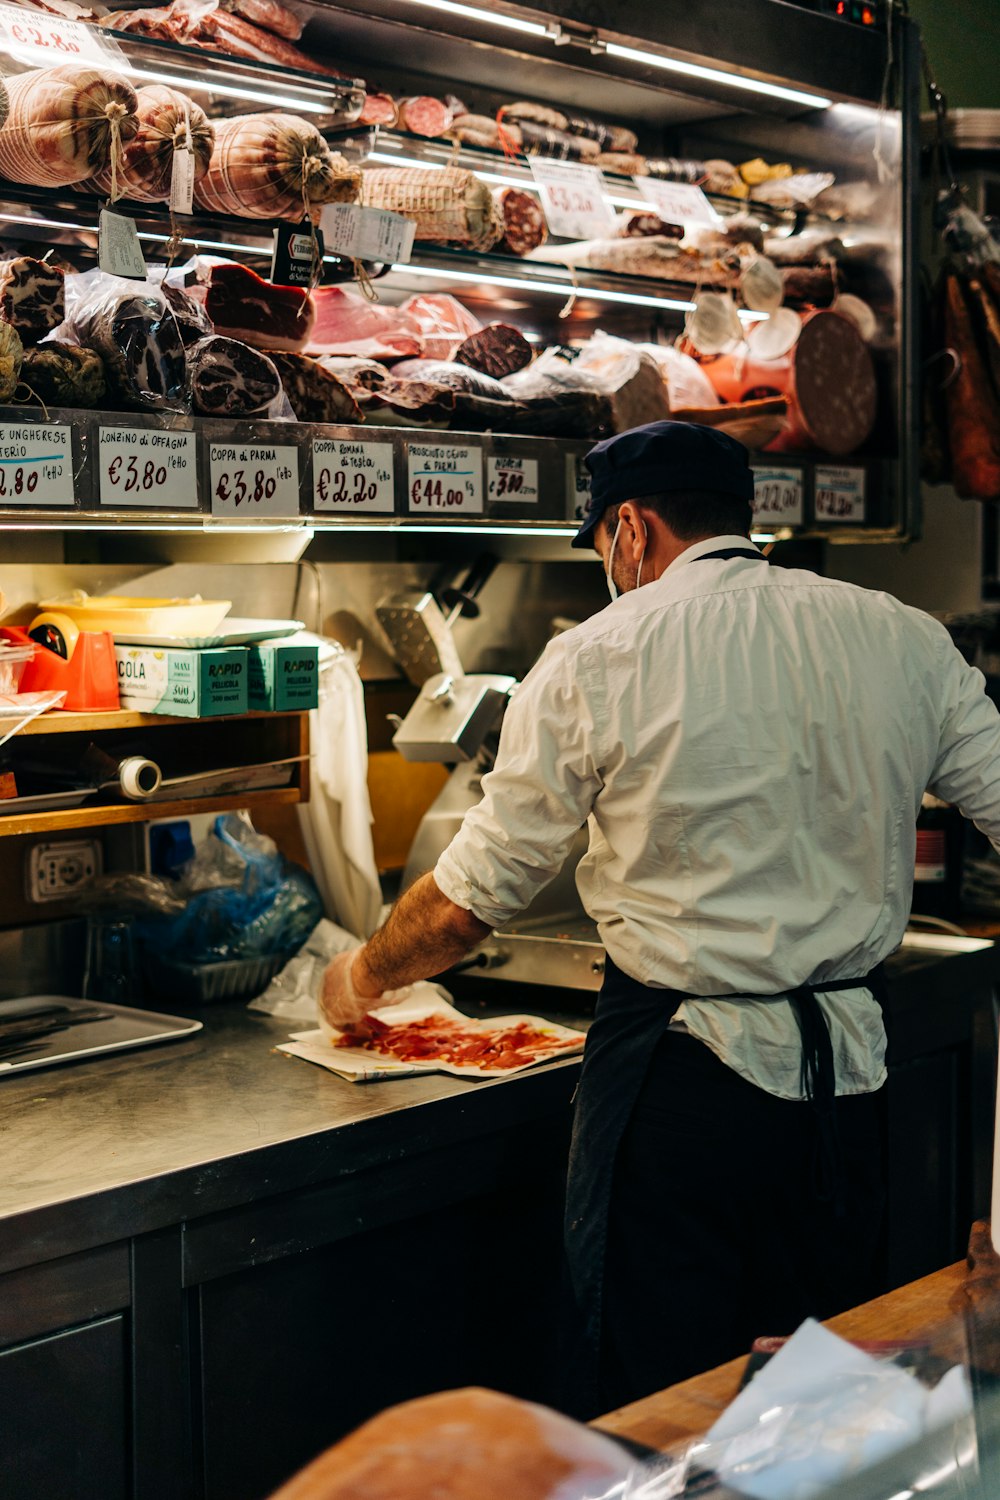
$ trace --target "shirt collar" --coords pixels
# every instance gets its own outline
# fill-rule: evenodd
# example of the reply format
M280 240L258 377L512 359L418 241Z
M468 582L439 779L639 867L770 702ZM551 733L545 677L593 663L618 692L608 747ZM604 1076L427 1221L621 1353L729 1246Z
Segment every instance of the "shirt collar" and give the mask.
M682 552L664 571L659 577L666 576L683 565L720 550L738 547L746 551L748 556L760 555L759 550L751 540L744 535L718 535L696 542Z

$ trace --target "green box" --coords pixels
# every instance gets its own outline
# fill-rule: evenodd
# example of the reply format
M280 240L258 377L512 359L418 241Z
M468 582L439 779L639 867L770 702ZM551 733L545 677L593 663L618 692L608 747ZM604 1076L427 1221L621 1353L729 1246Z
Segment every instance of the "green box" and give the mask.
M134 646L115 643L121 708L193 718L246 713L248 706L248 660L245 648L215 649L174 649Z
M248 648L249 664L249 707L253 710L286 711L304 711L318 707L319 649L317 645L299 644L292 641L277 641L251 644Z

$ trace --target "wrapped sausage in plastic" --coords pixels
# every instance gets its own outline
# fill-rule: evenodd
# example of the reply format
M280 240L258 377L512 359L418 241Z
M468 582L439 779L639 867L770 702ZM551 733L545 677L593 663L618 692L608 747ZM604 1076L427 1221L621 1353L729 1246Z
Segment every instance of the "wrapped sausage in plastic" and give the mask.
M67 320L56 333L66 340L96 351L103 360L111 397L122 409L157 412L185 412L188 408L184 344L172 310L162 290L151 281L137 282L94 271L67 277Z

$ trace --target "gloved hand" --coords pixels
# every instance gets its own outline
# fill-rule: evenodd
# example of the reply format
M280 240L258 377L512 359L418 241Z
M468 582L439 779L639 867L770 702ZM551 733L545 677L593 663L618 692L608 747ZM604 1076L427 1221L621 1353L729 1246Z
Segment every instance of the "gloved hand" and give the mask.
M363 1033L368 1030L364 1018L370 1010L385 1002L383 996L363 997L356 992L352 977L352 967L360 949L360 945L334 957L324 972L317 998L320 1022L324 1031L336 1030L342 1032Z

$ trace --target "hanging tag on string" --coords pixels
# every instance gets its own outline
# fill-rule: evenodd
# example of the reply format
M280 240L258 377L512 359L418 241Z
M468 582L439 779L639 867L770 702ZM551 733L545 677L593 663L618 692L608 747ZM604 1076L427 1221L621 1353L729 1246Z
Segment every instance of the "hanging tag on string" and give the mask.
M281 224L276 226L273 233L273 248L270 279L273 284L302 287L310 290L321 280L324 250L324 235L308 220L299 225Z
M195 166L195 154L190 145L174 149L172 160L169 205L171 212L187 215L192 215Z
M139 280L147 280L147 270L134 219L109 207L105 207L100 210L99 221L98 265L101 270L112 275Z

